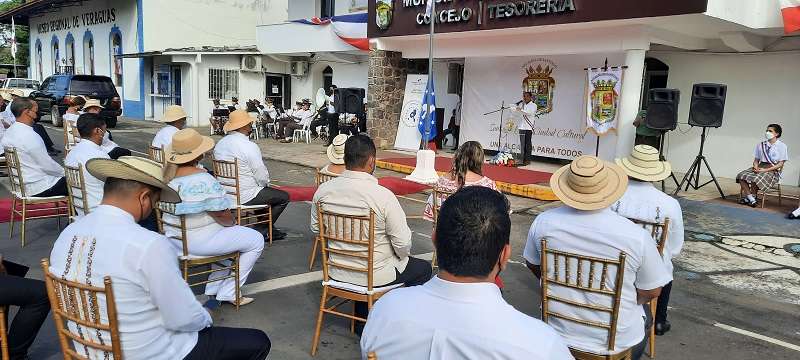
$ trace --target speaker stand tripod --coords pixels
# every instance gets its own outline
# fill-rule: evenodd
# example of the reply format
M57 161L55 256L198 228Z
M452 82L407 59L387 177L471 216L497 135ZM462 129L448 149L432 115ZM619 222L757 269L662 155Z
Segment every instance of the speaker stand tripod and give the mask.
M664 144L666 132L665 130L661 130L659 151L659 160L662 161L666 161L665 157L663 154ZM671 171L670 176L673 180L678 188L680 188L680 185L673 171L672 173ZM662 192L666 192L665 189L665 180L662 180L661 183Z
M712 182L714 183L722 198L725 199L725 196L706 158L703 154L707 128L703 127L701 138L700 150L694 161L675 191L674 191L673 196L678 194L685 182L685 187L684 191L688 191L690 186L696 190ZM701 165L705 165L712 179L702 184L699 184L699 180L701 169Z

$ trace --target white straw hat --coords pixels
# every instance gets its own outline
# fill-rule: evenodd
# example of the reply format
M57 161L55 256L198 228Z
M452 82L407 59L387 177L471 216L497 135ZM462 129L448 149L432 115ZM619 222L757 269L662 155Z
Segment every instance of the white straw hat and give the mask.
M229 132L243 127L252 124L254 120L245 110L235 110L229 114L229 119L223 127L224 132Z
M179 164L183 164L191 161L214 148L214 140L209 137L200 135L197 131L191 128L178 130L173 136L172 143L165 148L164 151L168 163Z
M327 157L331 163L339 165L344 164L344 157L345 143L349 136L345 134L340 134L333 138L332 144L328 146L327 151Z
M629 157L620 159L615 159L616 164L623 168L627 175L638 180L654 182L663 180L670 176L672 172L670 163L666 161L660 161L659 153L657 149L648 145L636 145Z
M178 193L167 185L163 180L163 169L161 164L146 158L131 156L123 156L116 160L100 158L91 159L86 163L86 168L89 173L100 181L106 181L108 177L134 181L149 185L161 189L161 201L173 203L177 203L181 201Z
M599 210L609 206L622 197L627 187L628 177L619 166L605 162L595 156L582 156L577 158L570 164L559 169L551 176L550 185L556 196L567 206L580 210Z
M169 123L177 121L183 119L187 118L187 115L185 111L181 106L177 105L171 105L167 107L164 113L163 118L159 121L163 123Z

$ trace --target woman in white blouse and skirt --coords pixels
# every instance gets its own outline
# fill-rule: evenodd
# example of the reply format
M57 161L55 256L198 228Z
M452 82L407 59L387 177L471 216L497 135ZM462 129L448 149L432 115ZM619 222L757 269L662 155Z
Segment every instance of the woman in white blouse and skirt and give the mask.
M264 236L257 231L246 227L236 225L231 210L232 202L220 183L205 170L197 166L205 153L213 149L215 143L210 137L202 136L194 129L184 129L175 133L171 145L165 149L167 163L164 176L166 182L179 193L182 202L176 205L176 215L186 215L187 238L190 254L200 256L213 256L240 251L240 286L244 284L264 248ZM216 300L235 303L235 280L231 278L206 284L205 295L216 296ZM224 277L230 274L228 270L213 272L209 279ZM254 299L242 297L239 306L251 303ZM173 235L168 230L166 235L171 238L179 235L175 229ZM164 214L165 220L176 221L172 215ZM174 245L179 249L183 246L180 242L174 240Z
M756 196L759 189L764 190L768 190L774 186L779 182L784 164L788 159L788 150L785 144L779 140L782 134L782 129L780 125L776 124L771 124L767 126L764 136L765 140L760 142L755 146L752 167L742 171L737 175L736 180L741 186L742 196L739 203L755 207L757 203Z

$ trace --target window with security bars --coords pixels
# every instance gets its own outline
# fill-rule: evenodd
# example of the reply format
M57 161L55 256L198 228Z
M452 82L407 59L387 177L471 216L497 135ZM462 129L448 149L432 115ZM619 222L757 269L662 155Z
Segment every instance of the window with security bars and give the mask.
M209 99L214 99L229 100L234 97L238 97L239 85L239 70L215 69L209 69Z

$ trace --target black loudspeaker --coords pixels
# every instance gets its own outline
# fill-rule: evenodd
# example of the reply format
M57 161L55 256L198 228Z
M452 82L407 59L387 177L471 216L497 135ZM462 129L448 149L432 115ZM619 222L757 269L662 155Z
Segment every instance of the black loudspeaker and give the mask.
M645 125L649 128L656 130L669 131L674 130L677 126L678 108L680 101L680 91L676 89L656 88L650 90L648 96L648 104L647 113L645 119Z
M703 127L718 127L722 126L723 117L727 91L727 85L706 83L704 84L694 84L693 89L688 121L689 125Z
M363 103L366 93L365 89L361 88L337 88L334 93L334 106L337 113L344 113L359 114L363 112Z

